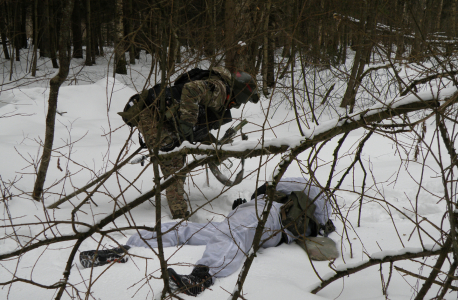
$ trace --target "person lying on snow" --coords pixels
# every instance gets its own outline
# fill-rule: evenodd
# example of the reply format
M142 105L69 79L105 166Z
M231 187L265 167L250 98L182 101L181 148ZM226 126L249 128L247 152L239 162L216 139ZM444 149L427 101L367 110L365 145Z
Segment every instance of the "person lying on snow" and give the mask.
M172 267L168 269L171 288L190 295L196 296L213 284L213 278L224 277L231 275L241 267L247 254L251 249L258 221L257 215L261 214L266 205L266 183L252 195L252 200L248 202L239 198L234 201L233 209L223 222L211 222L203 224L189 222L181 224L175 229L168 232L162 236L164 248L183 244L190 245L207 245L202 257L197 263L190 275L178 275ZM331 205L319 188L309 183L305 178L284 178L277 185L273 204L265 226L261 241L264 248L274 247L284 243L289 243L306 236L316 236L320 234L325 236L336 229L329 218L331 214ZM125 246L108 250L80 252L80 262L85 268L103 265L114 261L123 262L127 261L127 250L133 247L157 247L156 232L144 230L130 237ZM162 224L161 231L165 232L178 223L173 222Z

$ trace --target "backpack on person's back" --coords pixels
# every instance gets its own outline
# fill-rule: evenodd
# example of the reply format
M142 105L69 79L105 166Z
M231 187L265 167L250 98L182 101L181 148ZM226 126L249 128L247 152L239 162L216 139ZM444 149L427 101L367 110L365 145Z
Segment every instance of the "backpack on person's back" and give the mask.
M142 110L147 107L158 106L160 101L157 101L163 91L165 98L165 121L175 119L178 110L183 88L186 83L199 80L204 80L215 77L224 82L228 93L231 91L224 77L214 70L206 70L195 68L178 76L173 85L167 87L163 90L161 83L154 85L151 89L142 91L144 92L132 96L126 104L123 111L118 113L126 124L132 127L138 126L138 116ZM220 113L200 105L196 130L200 129L200 127L207 126L211 129L216 129L232 120L230 109L226 109Z

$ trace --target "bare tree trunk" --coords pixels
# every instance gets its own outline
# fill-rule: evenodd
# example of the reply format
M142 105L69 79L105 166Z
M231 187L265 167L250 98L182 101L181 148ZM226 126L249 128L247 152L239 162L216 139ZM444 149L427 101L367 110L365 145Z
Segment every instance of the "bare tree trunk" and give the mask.
M321 54L321 50L323 42L323 18L320 18L318 24L318 33L317 46L316 50L318 55ZM324 0L320 0L320 7L322 12L324 12Z
M5 59L10 59L10 57L7 44L7 36L5 22L6 18L6 14L7 14L5 6L6 4L5 5L4 3L0 5L0 31L4 56Z
M235 30L236 26L235 21L235 0L226 0L225 3L225 50L226 54L225 61L225 65L231 72L235 72L235 60L236 56L235 39Z
M426 0L420 0L418 4L412 7L411 11L413 10L412 16L415 35L413 43L412 50L410 54L410 61L416 61L421 59L422 52L423 40L425 36L424 28L426 8Z
M132 66L136 63L135 58L136 58L135 51L135 46L132 34L134 30L133 9L132 0L127 0L127 6L126 4L127 9L126 20L126 31L127 35L131 36L129 39L129 62Z
M92 62L91 53L92 48L91 29L91 0L86 0L86 58L85 62L86 66L92 66Z
M99 53L97 40L96 35L96 28L98 21L96 21L97 17L97 12L100 12L100 8L99 1L94 1L91 6L90 9L90 31L90 36L91 40L90 42L91 46L91 50L90 52L92 65L96 65L96 56Z
M73 53L72 57L75 58L83 58L82 40L81 13L81 0L74 0L74 8L72 16L72 26L73 48Z
M97 29L97 37L99 41L99 50L100 56L104 56L104 52L103 48L104 42L102 34L102 24L99 24L98 28Z
M94 22L91 26L93 30L92 31L94 44L93 47L96 47L95 55L104 56L104 52L103 48L104 42L103 44L102 27L103 23L101 18L95 18ZM102 10L101 4L99 0L95 2L96 8L96 12L101 12ZM94 58L94 64L95 62L95 56Z
M451 3L451 14L450 18L451 18L450 22L450 26L447 26L447 32L450 39L452 39L456 38L456 30L457 20L456 22L457 14L457 0L452 0ZM451 44L452 43L447 43L446 46L446 55L452 55L455 45L455 43Z
M373 45L372 39L374 34L377 16L377 0L367 4L362 19L361 17L359 35L357 41L357 48L348 84L342 101L340 107L350 106L350 112L352 111L355 104L355 98L362 80L362 74L366 65L368 64Z
M20 22L18 10L18 1L14 3L13 13L12 15L14 16L12 22L13 22L12 43L12 44L15 49L15 53L16 61L20 61L20 45L19 47L20 41L20 36L19 32L20 28Z
M63 10L61 25L59 45L59 57L60 67L58 73L50 81L50 90L48 102L48 111L46 119L46 125L45 138L41 160L37 175L32 196L34 200L39 201L41 198L43 193L43 189L51 156L53 144L56 111L59 89L61 85L66 79L68 75L70 62L71 38L71 17L74 5L74 0L68 0Z
M55 5L54 0L47 0L48 2L48 26L50 46L50 55L53 67L54 68L59 68L59 66L57 62L57 43L58 43L57 39L54 14L55 14Z
M451 24L451 35L452 37L456 37L456 28L457 24L456 20L457 16L457 0L452 0L452 6L451 11L452 9L451 19L452 17Z
M158 257L160 262L161 272L164 284L164 288L162 292L161 299L165 298L166 293L170 293L169 278L167 268L167 263L164 256L161 221L161 196L160 189L157 189L155 194L156 218L156 224L157 232L156 236L158 244ZM162 37L162 46L160 52L161 76L161 82L164 83L161 88L166 89L168 75L167 70L167 44L168 44L166 24L167 20L164 18L161 25ZM157 143L152 150L153 157L154 181L156 186L160 186L159 161L158 157L159 149L159 143ZM161 140L161 135L165 112L165 93L161 91L160 104L160 116L158 128L157 127L158 135L157 140Z
M215 14L215 0L208 0L210 1L206 1L206 14L208 22L209 25L208 30L205 31L206 35L205 37L203 46L205 55L214 59L215 49L215 45L216 23L214 18Z
M178 54L179 48L179 44L178 37L176 33L175 25L172 23L176 22L175 17L172 22L169 34L169 45L168 50L169 48L168 57L168 72L172 75L175 71L175 67L176 61Z
M261 44L262 38L256 38L248 41L246 58L245 71L253 75L258 74L262 59L262 48L258 46ZM248 28L249 36L258 36L260 31L264 26L262 23L263 14L260 10L259 12L257 3L251 3L249 10L249 20L251 21Z
M285 26L288 33L283 42L283 46L282 56L290 58L291 52L292 36L294 33L295 23L293 9L294 5L288 5L286 9L286 15L291 17L286 20L285 21Z
M403 30L398 30L396 34L397 35L396 40L396 53L395 58L398 60L402 59L402 55L404 54L406 48L405 45L405 41L404 34ZM399 27L403 29L407 26L408 22L407 11L407 5L408 5L407 1L402 4L402 14L400 25Z
M91 52L90 51L91 57L92 65L95 65L96 63L96 55L98 55L98 46L96 37L95 32L95 23L94 21L93 23L91 19Z
M266 59L267 65L266 63L267 73L266 80L267 86L272 89L275 85L275 53L276 45L275 47L274 26L275 21L274 23L273 15L272 14L269 18L269 26L268 41L267 54L268 54Z
M115 65L115 73L120 74L127 74L126 62L124 46L123 37L123 0L116 0L116 5L115 28L116 32L115 37L115 60L114 58Z
M415 298L415 300L419 300L424 299L425 296L428 291L432 285L433 284L433 280L437 277L440 272L441 268L444 263L452 244L452 238L449 236L444 244L443 248L439 256L438 257L435 265L429 276L428 280L426 280L422 286L422 287Z
M443 0L439 0L438 11L437 10L436 24L435 29L438 31L440 31L441 23L442 20L441 19L443 7Z
M178 53L180 50L179 41L177 31L177 25L179 21L179 0L171 0L172 9L172 13L170 17L171 19L169 23L170 24L169 33L169 42L168 65L168 70L169 74L173 74L175 71L175 65L177 61Z
M20 47L23 48L27 48L27 41L26 26L27 18L26 20L28 7L30 2L22 0L21 10L22 14L21 18L20 29Z
M268 52L269 46L269 19L272 2L271 0L268 0L266 4L265 3L264 17L265 15L264 22L264 32L263 53L262 68L263 86L262 91L263 89L263 93L266 97L269 94L268 89L269 85L268 80L268 64L269 50Z
M44 1L45 5L39 5L38 8L39 27L38 28L39 36L38 45L40 56L41 57L50 57L49 48L49 34L47 24L48 20L47 9L46 4L47 6L47 0Z
M33 20L34 24L34 33L33 42L34 40L33 47L33 58L31 70L32 76L36 76L37 63L38 57L38 32L39 34L38 25L38 0L34 0L34 7L33 5L34 16Z

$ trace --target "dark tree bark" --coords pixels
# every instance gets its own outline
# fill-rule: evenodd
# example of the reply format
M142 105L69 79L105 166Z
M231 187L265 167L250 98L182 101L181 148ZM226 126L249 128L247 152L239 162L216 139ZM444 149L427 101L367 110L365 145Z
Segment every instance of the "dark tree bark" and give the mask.
M7 34L5 22L6 18L6 4L2 4L1 6L0 4L0 31L4 56L5 59L10 59L9 51L7 45Z
M204 52L206 56L211 57L215 54L215 49L216 41L215 43L216 27L216 19L215 21L216 16L215 9L216 11L215 4L215 0L208 0L210 1L206 1L206 15L209 26L208 25L208 30L204 30L205 37L203 45L204 48Z
M133 7L132 0L127 0L126 4L126 8L127 10L125 15L126 25L125 31L126 35L130 36L129 41L129 61L132 65L136 63L135 58L136 58L135 51L135 46L133 38L134 24L133 11Z
M90 13L90 27L91 49L90 53L91 57L92 65L96 65L96 55L98 55L98 46L96 32L95 30L97 25L97 13L100 13L99 5L99 1L95 0L91 2Z
M54 0L47 0L49 4L48 5L48 10L49 18L48 27L50 39L50 54L53 67L54 68L59 68L59 66L57 62L57 30L55 20L56 12L55 10L56 6Z
M93 66L95 63L96 65L96 57L98 54L99 53L98 48L97 38L95 32L95 24L94 20L91 20L91 58Z
M404 54L406 48L405 45L405 39L402 30L398 30L396 34L396 56L395 56L397 60L402 59L402 55ZM398 27L402 28L406 27L408 22L407 11L407 1L397 6L399 11L397 15L401 15L401 19L400 23Z
M268 89L269 85L269 72L268 68L269 52L269 43L270 39L269 35L269 22L271 11L272 1L270 0L265 4L265 8L264 12L265 16L264 25L263 31L264 30L263 53L262 67L263 87L262 86L263 93L266 97L269 93Z
M443 9L444 1L445 0L438 0L438 4L437 13L436 19L435 28L432 28L438 31L440 30L441 26L442 17L441 19Z
M135 59L140 59L141 46L139 42L140 41L141 31L141 27L145 25L141 23L145 21L143 20L142 22L142 15L139 11L138 4L137 6L135 1L132 4L132 27L134 31L134 36L132 39L134 54Z
M34 0L33 9L33 29L34 27L33 34L34 34L33 39L33 58L32 62L31 71L32 76L36 76L37 67L38 53L38 32L39 34L38 27L38 0Z
M35 45L37 41L35 33L37 30L37 25L35 24L35 20L36 20L38 16L37 14L37 10L35 6L35 0L30 0L32 1L31 12L31 20L30 18L32 29L32 45Z
M426 8L426 0L420 0L419 3L410 3L411 7L410 9L412 20L412 25L415 33L415 37L413 43L412 49L410 55L410 61L416 61L421 60L424 53L423 54L422 48L424 43L424 39L426 38L425 26Z
M26 30L27 12L29 5L29 1L23 0L22 2L21 9L21 13L20 32L20 47L23 48L27 48L27 37Z
M428 278L423 284L417 295L414 300L421 300L425 298L426 294L431 287L434 281L440 272L441 268L444 263L452 244L452 240L450 236L449 236L444 244L443 248L440 254L437 259L436 263L430 274Z
M235 0L226 0L225 3L225 41L224 43L226 55L225 60L225 65L232 73L235 72L235 66L236 50L235 46L236 40L235 42L236 25L235 18L236 14L234 13L236 8L235 7Z
M115 30L116 31L115 38L115 73L120 74L127 74L126 62L124 45L123 36L123 0L116 0Z
M52 151L54 135L55 120L57 105L59 89L61 85L67 78L69 72L71 45L71 17L74 5L74 0L67 0L64 8L62 17L59 44L59 57L60 67L57 75L50 80L50 90L48 102L48 111L46 119L46 127L45 138L41 160L37 175L32 196L34 200L38 201L42 198L43 188L45 182Z
M73 53L72 57L75 58L83 58L82 39L83 41L82 35L82 31L81 4L81 0L74 0L74 8L72 16L72 26L73 48Z
M451 12L452 10L451 17L450 32L450 36L455 37L456 37L457 15L457 0L452 0L451 7Z
M104 55L103 46L102 29L102 25L104 21L105 17L104 7L102 7L100 1L95 1L93 7L92 5L93 16L99 16L97 17L92 19L92 24L93 48L95 56L102 56ZM95 57L94 58L94 64L95 62Z
M12 44L15 50L14 52L15 54L15 60L20 62L20 24L19 3L15 1L14 5L11 5L11 9L12 11L11 16L13 16L12 25L13 30L12 31L12 39L11 37Z
M249 73L254 75L259 72L259 67L261 64L262 52L262 48L258 46L262 43L262 38L254 38L252 39L248 39L246 49L247 47L247 52L245 60L245 71ZM253 37L258 37L260 32L263 27L262 22L262 14L258 7L256 2L250 5L248 18L249 22L248 32L248 36Z
M275 53L276 45L275 47L274 26L274 19L272 14L269 19L269 27L267 51L266 64L267 71L266 78L266 83L269 88L273 88L275 85Z
M161 299L165 299L166 293L171 293L169 282L169 278L167 270L167 263L165 259L163 245L161 227L161 195L158 188L155 194L156 216L157 223L156 226L157 230L158 256L160 262L161 272L164 284L164 288L161 295ZM161 82L166 83L169 76L167 73L167 38L167 31L165 21L161 25L162 36L163 38L160 53L161 75ZM159 161L158 156L159 150L159 146L156 144L150 153L153 154L152 158L154 173L154 183L160 185ZM165 112L165 93L162 92L160 99L160 115L161 117L159 121L158 132L159 132L158 139L159 141L161 135Z
M104 49L103 51L104 42L102 32L102 25L100 22L99 25L97 28L97 36L99 48L99 54L100 56L104 56Z
M47 7L46 5L47 1L45 0L44 2L40 2L38 6L38 36L39 34L38 46L40 54L40 57L50 57L49 50L49 34L47 28Z
M177 33L177 27L179 22L178 7L178 0L173 0L172 5L172 12L170 17L171 19L169 23L170 25L168 30L169 36L168 34L169 39L168 43L169 45L168 60L168 70L169 74L173 74L175 71L175 64L177 60L179 49L179 41Z
M365 67L368 63L373 46L373 37L375 33L375 29L377 20L377 12L378 0L373 0L375 1L368 2L365 8L360 24L356 45L356 52L348 84L342 101L340 107L350 106L350 111L352 111L355 104L355 98L362 80L362 75Z
M450 22L449 26L447 26L446 32L450 39L452 39L456 38L456 31L457 19L456 21L457 15L457 0L452 0L451 2L451 6L450 10L451 10L450 18ZM447 43L446 46L446 55L452 55L453 51L455 47L455 43Z
M85 62L86 66L92 66L92 64L93 64L91 55L92 49L91 28L91 0L86 0L86 60Z

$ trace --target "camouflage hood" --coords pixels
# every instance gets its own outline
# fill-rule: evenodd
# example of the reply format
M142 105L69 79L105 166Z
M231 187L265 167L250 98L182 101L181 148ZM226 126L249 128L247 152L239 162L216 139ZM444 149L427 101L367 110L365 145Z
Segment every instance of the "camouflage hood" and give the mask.
M232 79L231 74L229 70L223 67L215 67L211 70L214 71L220 74L222 78L226 81L227 84L231 84Z

